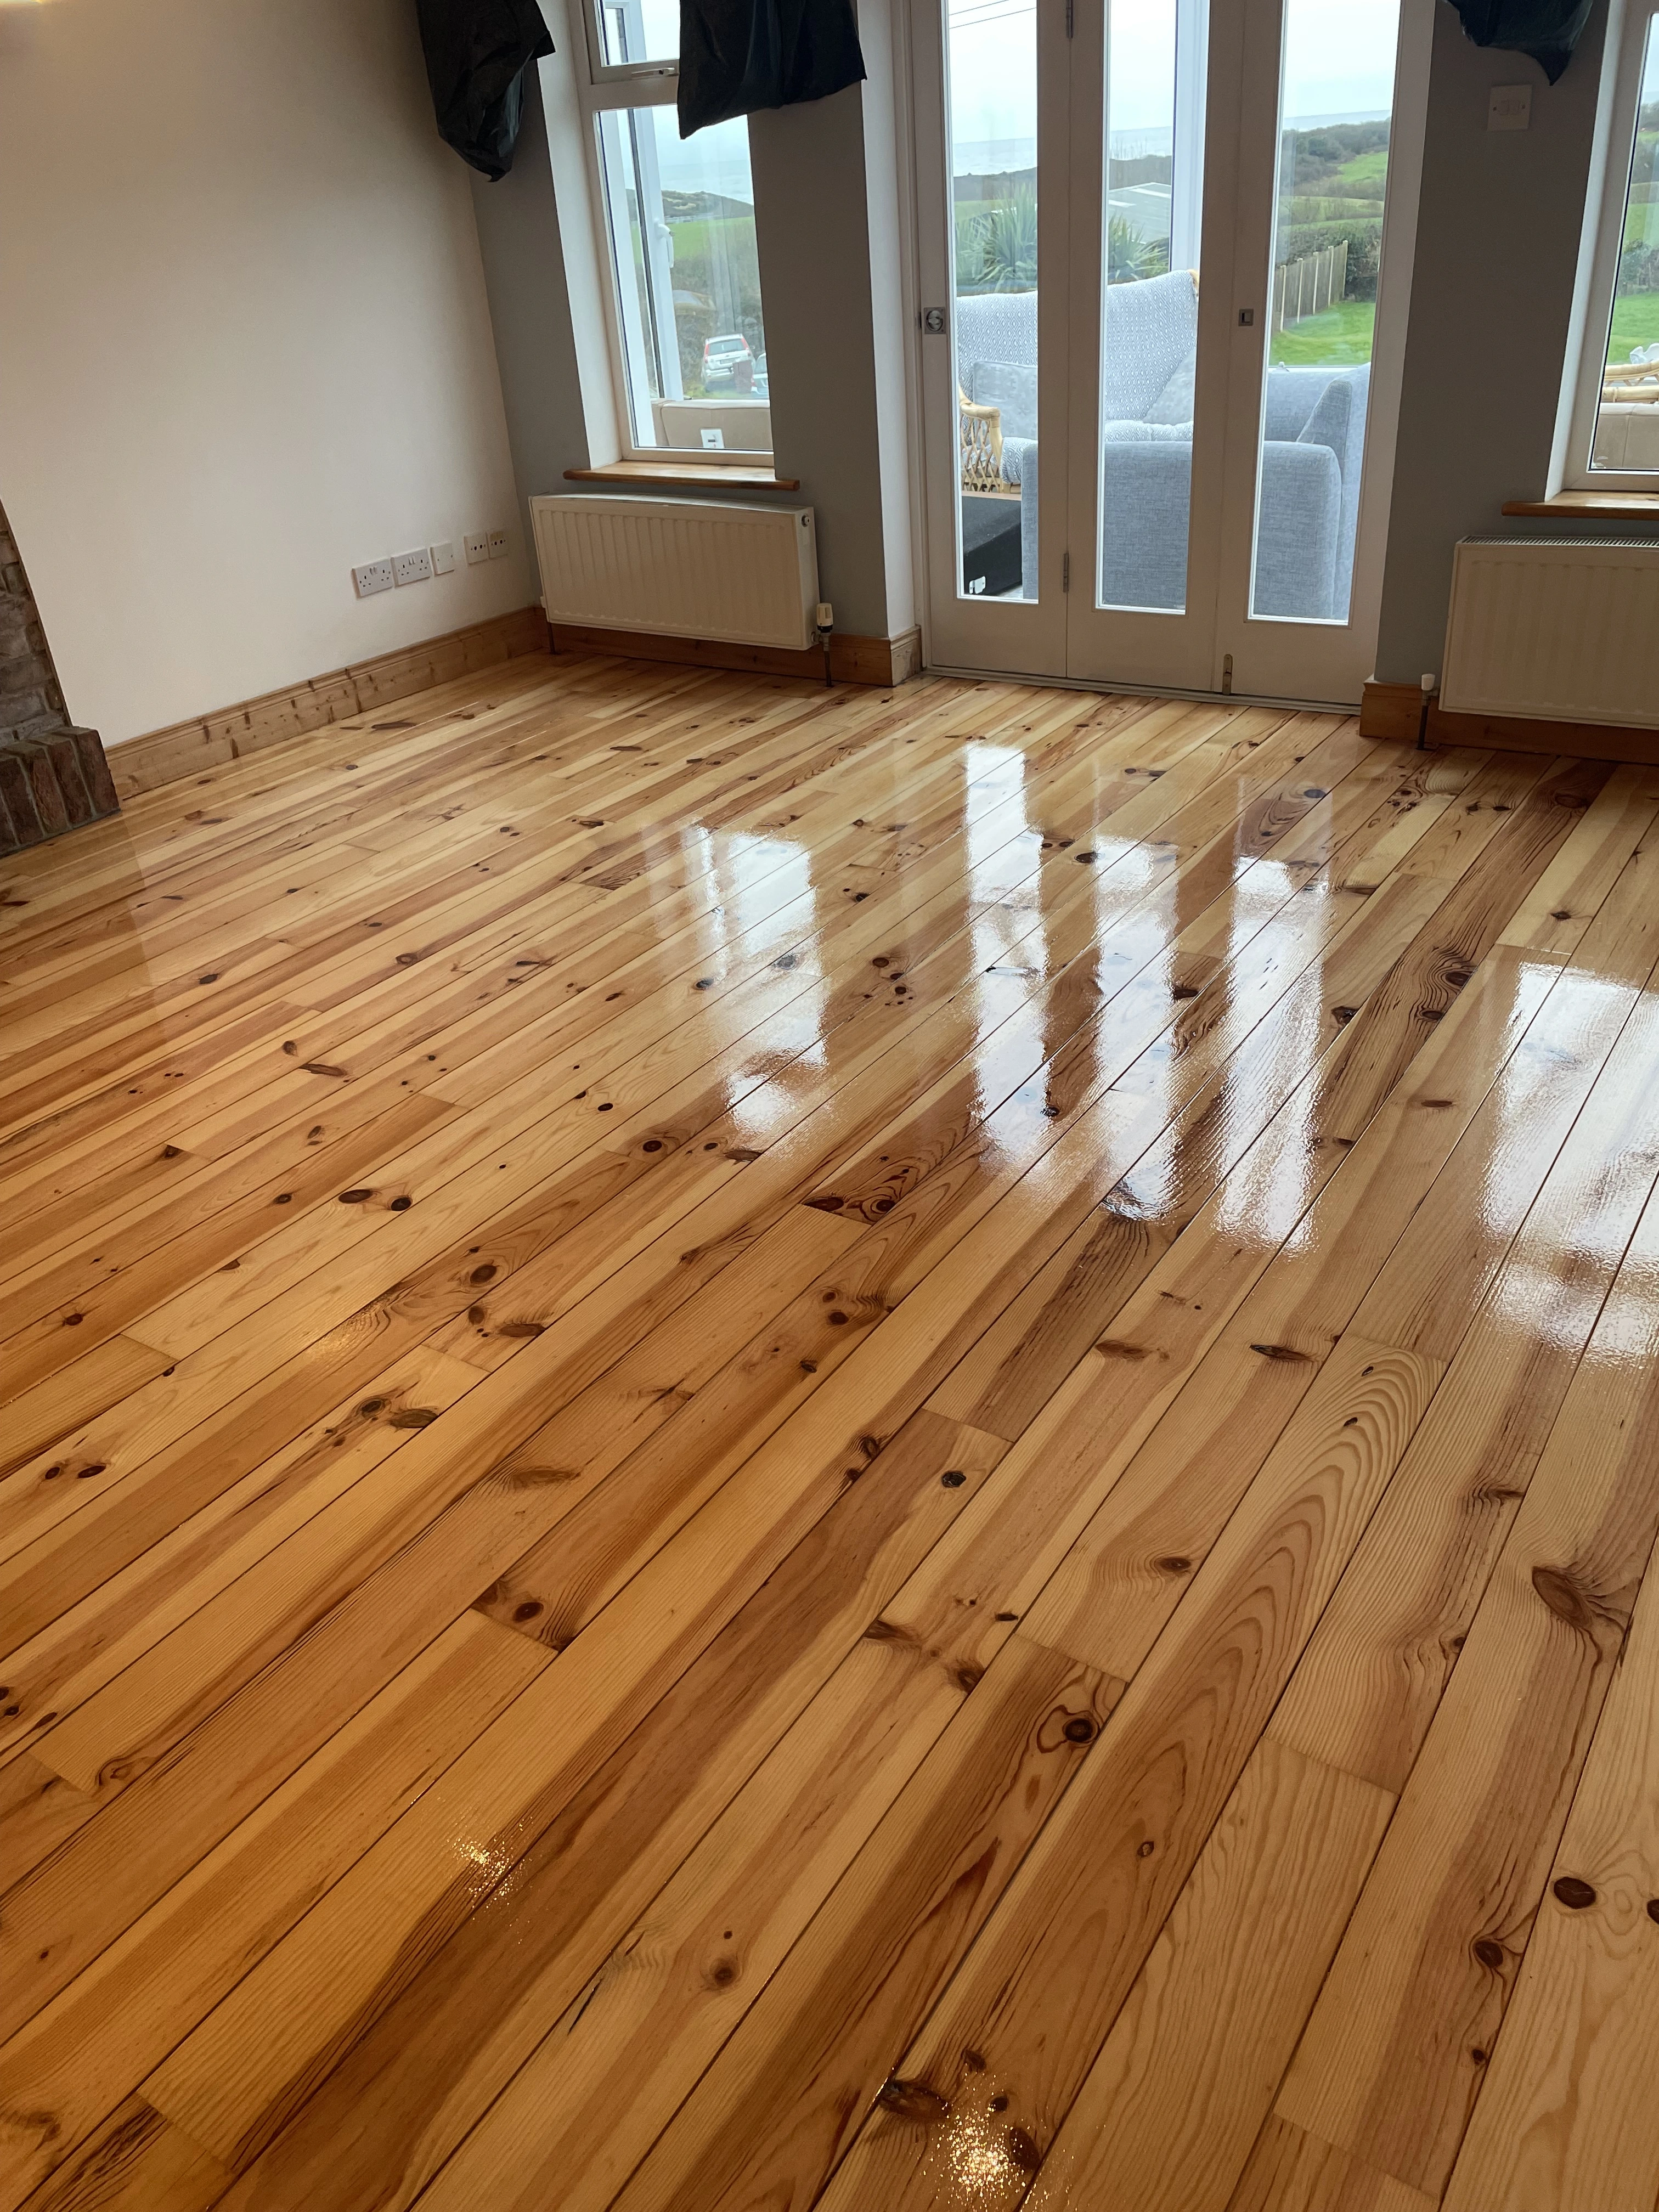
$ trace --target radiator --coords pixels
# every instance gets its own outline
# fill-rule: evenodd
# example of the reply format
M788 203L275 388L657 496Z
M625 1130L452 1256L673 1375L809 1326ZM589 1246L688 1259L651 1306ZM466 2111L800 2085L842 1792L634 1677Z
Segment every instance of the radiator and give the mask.
M1447 711L1629 726L1659 726L1659 542L1643 539L1468 540L1456 544L1440 702Z
M611 495L558 495L535 497L531 503L545 610L550 621L793 648L805 647L814 641L817 584L813 509Z

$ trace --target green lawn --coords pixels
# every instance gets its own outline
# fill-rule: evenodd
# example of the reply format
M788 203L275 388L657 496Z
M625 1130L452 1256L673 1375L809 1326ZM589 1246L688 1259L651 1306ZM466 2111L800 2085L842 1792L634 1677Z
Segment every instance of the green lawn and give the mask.
M1374 301L1344 301L1335 307L1302 320L1273 335L1270 356L1272 365L1307 366L1352 366L1370 361L1376 309Z
M1608 360L1613 364L1623 364L1634 347L1659 342L1659 293L1632 294L1615 299Z
M1270 356L1273 366L1353 366L1370 359L1376 303L1348 301L1315 317L1306 319L1274 335ZM1622 364L1636 346L1659 343L1659 293L1630 295L1616 300L1612 326L1611 362Z
M1389 149L1382 148L1352 157L1336 172L1334 180L1339 186L1351 189L1364 185L1381 185L1386 178L1389 158Z

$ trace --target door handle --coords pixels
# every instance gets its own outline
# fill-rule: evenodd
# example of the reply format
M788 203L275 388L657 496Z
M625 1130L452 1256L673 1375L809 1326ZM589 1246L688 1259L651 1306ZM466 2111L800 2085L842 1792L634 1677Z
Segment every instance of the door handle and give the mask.
M924 309L921 319L924 330L929 334L938 335L945 333L947 328L945 309L937 307Z

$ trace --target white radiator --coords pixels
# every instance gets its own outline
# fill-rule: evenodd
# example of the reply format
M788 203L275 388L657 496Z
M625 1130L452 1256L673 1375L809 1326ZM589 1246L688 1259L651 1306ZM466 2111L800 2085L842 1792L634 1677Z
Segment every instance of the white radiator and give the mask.
M813 642L818 591L812 508L605 495L537 496L531 502L545 609L550 621L793 648Z
M1470 539L1457 544L1439 703L1448 711L1659 727L1659 541L1541 539L1526 541Z

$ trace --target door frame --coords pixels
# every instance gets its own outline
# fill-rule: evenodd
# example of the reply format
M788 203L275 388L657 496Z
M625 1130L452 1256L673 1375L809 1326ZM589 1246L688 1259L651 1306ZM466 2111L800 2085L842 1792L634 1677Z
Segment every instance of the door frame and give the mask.
M1068 289L1072 328L1067 381L1070 441L1066 457L1073 583L1067 641L1067 670L1092 682L1117 680L1202 693L1217 682L1213 647L1221 575L1219 532L1189 529L1186 605L1178 611L1103 608L1094 604L1101 477L1099 396L1109 286L1103 281L1102 225L1106 209L1106 0L1082 0L1076 11L1073 40L1073 133L1079 144L1071 163L1071 188L1079 206L1101 217L1075 223ZM1234 239L1231 214L1239 201L1239 105L1232 100L1208 98L1207 87L1237 80L1249 5L1217 0L1210 8L1204 113L1202 211L1189 517L1221 513L1224 493Z
M1260 33L1249 52L1259 82L1241 87L1241 171L1233 258L1236 292L1232 340L1243 351L1231 386L1226 443L1226 487L1218 532L1223 556L1212 683L1220 688L1231 656L1231 691L1253 696L1294 693L1311 704L1359 705L1362 684L1374 673L1419 213L1435 0L1401 0L1378 293L1349 617L1346 623L1305 622L1249 614L1267 345L1265 332L1237 325L1237 312L1254 307L1259 326L1267 320L1273 216L1277 200L1279 78L1282 71L1283 0L1247 0L1247 9L1259 10Z
M1381 276L1349 623L1303 623L1248 614L1267 337L1267 299L1274 204L1284 0L1212 5L1204 189L1209 281L1200 285L1194 424L1211 427L1205 459L1195 434L1192 515L1207 498L1219 526L1193 532L1186 617L1126 615L1109 668L1068 636L1068 599L1093 587L1101 241L1097 225L1076 214L1101 204L1102 131L1072 143L1082 72L1103 83L1105 0L1037 0L1039 360L1066 362L1066 393L1040 413L1039 429L1058 412L1068 468L1044 470L1039 507L1039 594L1036 602L967 599L957 591L957 459L927 434L930 422L955 419L947 153L945 0L921 0L905 11L902 67L909 83L908 251L903 256L918 608L927 667L969 676L1006 676L1085 689L1353 708L1372 669L1391 501L1421 179L1435 0L1401 0ZM1200 616L1207 603L1214 641L1172 664L1158 653L1171 623ZM1043 154L1059 147L1066 189L1042 191ZM1229 69L1242 88L1237 103L1213 99ZM924 332L924 309L944 305L944 334ZM1247 50L1259 83L1242 82ZM1069 546L1072 594L1060 589ZM1079 429L1087 446L1086 467L1076 458Z
M1036 600L967 599L957 590L958 465L954 434L947 445L929 425L956 421L956 339L951 261L955 234L947 157L948 58L944 40L945 0L919 0L904 12L909 26L914 156L911 174L916 248L912 274L919 292L907 305L907 321L918 350L921 418L914 426L913 447L923 482L923 542L920 601L927 665L952 665L967 673L1063 678L1066 672L1066 613L1061 584L1067 520L1064 497L1039 497L1039 593ZM1064 21L1075 0L1034 0L1037 64L1038 277L1038 362L1062 354L1066 342L1067 194L1056 195L1051 210L1042 197L1043 149L1058 148L1062 173L1069 153L1069 84ZM923 321L929 307L944 309L945 329L930 332ZM1039 443L1044 417L1039 382Z

